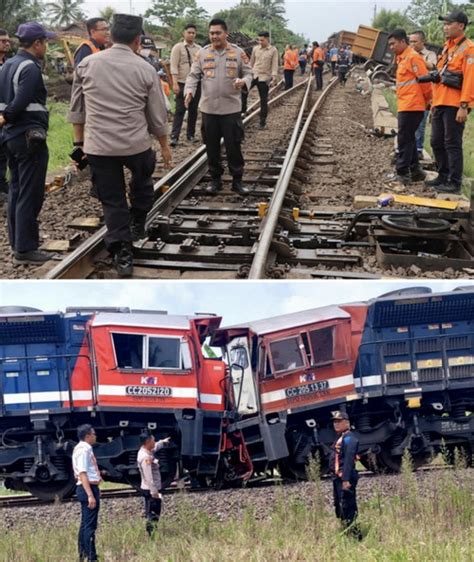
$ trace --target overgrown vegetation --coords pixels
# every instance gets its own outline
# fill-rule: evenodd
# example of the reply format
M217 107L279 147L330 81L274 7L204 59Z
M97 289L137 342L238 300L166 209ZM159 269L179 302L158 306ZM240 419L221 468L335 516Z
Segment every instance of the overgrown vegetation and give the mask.
M50 113L50 123L48 135L49 160L48 169L49 172L60 170L70 163L69 153L72 149L72 125L66 121L66 117L69 105L64 102L55 102L51 101L48 105Z
M172 518L165 514L158 526L158 536L151 542L145 534L143 521L123 517L113 520L102 514L98 535L98 549L105 562L154 562L159 559L174 562L302 561L401 562L424 562L428 561L471 562L474 543L472 528L474 519L473 472L456 469L433 474L427 487L427 479L418 480L406 462L402 475L395 484L382 477L374 480L370 499L359 498L360 524L365 536L361 544L345 535L335 518L328 498L324 497L318 480L312 484L310 495L300 499L288 499L285 488L279 489L269 516L262 518L256 505L249 508L239 520L230 517L224 522L192 506L190 496L183 494L178 511ZM36 528L23 524L7 530L0 522L0 560L22 562L62 562L75 560L77 524L67 527L60 520L36 522ZM41 524L41 533L35 532Z

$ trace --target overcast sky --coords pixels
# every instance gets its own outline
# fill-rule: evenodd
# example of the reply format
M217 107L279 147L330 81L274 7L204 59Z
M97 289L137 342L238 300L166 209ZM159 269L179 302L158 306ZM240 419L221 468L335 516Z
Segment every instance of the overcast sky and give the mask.
M410 2L406 0L399 1L349 0L342 1L318 0L286 0L286 14L289 28L295 32L300 33L312 40L324 41L331 33L344 29L350 31L356 31L359 24L368 24L372 21L375 3L379 10L383 8L394 10L405 9ZM90 17L98 15L99 11L106 6L113 6L118 12L144 14L151 4L150 0L85 0L85 11ZM239 0L197 0L198 5L206 9L210 15L238 4Z
M474 281L404 282L375 281L261 282L232 281L226 282L188 282L94 281L63 282L62 281L5 281L0 283L0 306L21 305L35 307L45 311L63 310L69 306L115 306L145 309L166 310L171 314L191 314L197 312L211 312L224 317L223 326L326 305L365 300L402 287L419 285L428 286L439 292L451 290L458 286L474 285Z

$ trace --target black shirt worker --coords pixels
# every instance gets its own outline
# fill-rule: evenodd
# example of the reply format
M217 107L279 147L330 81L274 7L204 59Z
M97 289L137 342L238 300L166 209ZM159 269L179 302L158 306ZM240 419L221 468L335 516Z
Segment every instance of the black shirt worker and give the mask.
M17 54L5 62L0 73L0 123L2 129L2 143L7 149L11 174L10 190L8 204L8 221L9 239L14 255L14 264L40 264L50 259L51 255L46 252L39 251L39 229L37 219L43 204L45 189L45 182L49 156L46 140L49 118L46 105L47 93L42 77L41 64L46 52L48 38L54 38L55 34L47 31L38 22L28 22L19 26L16 34L20 47Z
M0 205L7 200L8 187L7 176L6 178L8 160L5 148L0 143ZM10 50L10 40L8 32L4 29L0 29L0 71L6 60L6 56Z
M109 27L106 21L101 18L91 18L86 21L86 25L89 37L89 38L81 43L74 54L74 65L75 67L85 58L93 54L95 54L105 49L110 37Z

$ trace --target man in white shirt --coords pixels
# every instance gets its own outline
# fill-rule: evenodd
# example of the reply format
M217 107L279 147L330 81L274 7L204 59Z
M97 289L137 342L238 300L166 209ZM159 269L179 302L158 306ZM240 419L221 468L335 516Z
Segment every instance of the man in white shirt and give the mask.
M161 486L161 478L159 462L155 455L162 447L170 441L170 437L155 442L155 437L146 431L143 431L140 436L141 447L137 456L137 463L141 477L141 483L140 487L145 501L146 530L151 539L153 538L161 513L161 505L162 497L160 492Z
M78 500L81 504L81 522L78 539L79 557L81 561L86 560L91 562L98 561L95 544L95 535L97 528L100 503L100 496L99 485L102 479L92 447L97 440L94 428L87 423L78 427L78 436L79 442L74 449L72 457L73 470L77 481L77 487L76 492Z

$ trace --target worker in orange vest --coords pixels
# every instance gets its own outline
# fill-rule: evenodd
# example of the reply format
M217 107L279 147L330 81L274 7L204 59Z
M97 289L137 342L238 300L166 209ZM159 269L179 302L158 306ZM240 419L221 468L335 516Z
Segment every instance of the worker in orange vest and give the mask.
M318 42L314 41L313 44L313 49L312 66L314 71L316 84L316 90L322 90L323 86L323 71L325 59L325 54L322 48L320 47Z
M298 57L298 52L294 49L292 45L287 45L283 57L283 64L285 84L285 91L293 87L293 80L295 69L299 66Z
M396 173L390 178L405 185L409 184L413 181L423 181L426 175L420 166L416 142L416 132L424 116L424 113L431 101L432 92L431 83L418 83L417 78L427 74L427 68L423 57L409 46L407 33L402 29L396 29L388 36L388 44L391 51L395 53L397 66L396 81L398 120L398 152L396 162Z
M444 22L444 32L447 40L437 64L437 72L430 74L429 79L434 82L433 89L431 144L436 162L438 174L436 179L424 182L427 186L434 187L438 192L460 193L463 174L463 154L462 141L463 133L468 114L474 105L474 42L465 37L465 31L468 24L468 18L466 14L460 11L455 11L448 15L439 19Z
M362 534L355 522L358 513L356 491L358 479L358 473L356 469L356 462L358 458L359 439L351 431L349 417L347 413L342 411L334 411L332 415L333 426L337 436L337 438L332 447L332 453L330 459L330 468L333 475L333 495L336 517L340 519L350 535L359 540L362 540Z
M81 43L74 53L74 66L77 67L80 62L86 57L104 50L110 38L109 27L107 23L103 18L98 17L89 19L86 21L86 25L89 36L89 38Z

